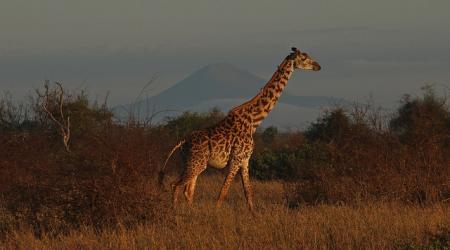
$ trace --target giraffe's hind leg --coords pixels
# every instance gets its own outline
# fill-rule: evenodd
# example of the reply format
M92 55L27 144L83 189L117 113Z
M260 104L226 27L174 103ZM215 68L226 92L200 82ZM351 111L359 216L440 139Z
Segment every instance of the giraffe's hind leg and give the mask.
M207 131L196 131L191 134L191 139L186 143L187 145L184 155L183 160L185 164L185 170L180 179L176 183L172 185L173 189L173 205L175 206L177 202L179 194L185 188L185 195L189 203L192 203L196 180L198 175L206 169L208 160L210 156L210 149L208 133Z
M194 194L196 183L196 181L198 176L197 174L185 187L185 189L184 194L189 204L192 205L193 201Z
M206 158L202 159L198 159L193 161L188 162L186 171L176 183L172 185L173 191L173 200L172 200L174 207L178 200L178 196L183 189L185 190L184 194L189 204L192 204L195 186L198 175L206 169L207 165L207 159Z
M183 182L184 174L179 180L172 184L173 193L172 198L172 202L174 207L175 206L177 202L179 194L181 190L184 186Z

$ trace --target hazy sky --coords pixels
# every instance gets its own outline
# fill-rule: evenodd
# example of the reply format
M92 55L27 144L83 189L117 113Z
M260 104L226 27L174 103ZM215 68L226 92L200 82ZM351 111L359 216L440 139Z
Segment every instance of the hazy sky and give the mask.
M404 93L416 93L424 83L435 83L439 92L450 87L450 0L396 0L286 1L202 0L176 1L164 0L156 1L80 0L76 1L54 0L2 0L0 10L0 89L10 91L16 98L29 94L46 79L63 82L69 88L84 88L94 95L103 96L107 91L111 92L111 105L133 101L145 83L157 74L158 79L151 90L156 93L182 79L195 70L210 63L228 62L264 78L269 78L276 66L289 52L290 46L296 46L312 55L324 68L319 72L297 72L287 89L293 95L326 95L342 97L353 100L363 100L370 96L387 105L395 104Z

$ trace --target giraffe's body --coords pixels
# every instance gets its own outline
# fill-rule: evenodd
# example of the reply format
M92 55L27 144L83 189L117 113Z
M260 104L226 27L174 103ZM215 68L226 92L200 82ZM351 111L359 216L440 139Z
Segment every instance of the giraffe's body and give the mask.
M184 172L178 181L173 184L173 203L175 204L180 191L184 188L184 193L189 203L193 203L193 196L197 177L209 166L217 168L229 167L229 172L225 180L216 205L220 206L224 200L233 179L240 169L245 194L249 208L253 208L252 198L253 194L249 179L249 173L248 164L253 151L254 144L253 139L253 135L259 125L272 109L276 103L293 72L295 68L311 70L320 70L320 66L307 55L294 48L293 52L285 58L271 78L255 97L239 106L232 109L223 120L213 127L192 132L188 138L183 142L177 145L181 150L185 167ZM174 148L169 156L171 155L176 148Z

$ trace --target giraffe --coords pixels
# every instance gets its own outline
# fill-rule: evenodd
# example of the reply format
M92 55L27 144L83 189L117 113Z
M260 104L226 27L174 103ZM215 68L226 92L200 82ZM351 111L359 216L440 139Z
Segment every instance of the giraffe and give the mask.
M271 78L259 92L258 94L248 101L230 110L224 119L212 127L192 132L186 139L178 143L170 152L159 174L159 182L163 184L164 169L172 154L180 147L183 161L185 167L184 171L178 180L172 184L173 194L172 200L174 207L177 202L179 194L184 187L184 194L189 204L193 203L194 192L197 178L208 166L219 168L229 167L228 173L225 179L216 204L217 208L221 206L227 194L233 179L239 170L247 203L249 209L253 212L253 193L249 178L249 160L252 154L254 145L253 136L257 128L273 108L293 73L295 69L319 71L322 67L308 55L293 47L291 52L281 63Z

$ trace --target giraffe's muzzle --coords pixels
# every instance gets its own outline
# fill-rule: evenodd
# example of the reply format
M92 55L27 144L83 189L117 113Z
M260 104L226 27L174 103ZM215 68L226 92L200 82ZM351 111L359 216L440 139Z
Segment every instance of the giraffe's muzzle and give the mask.
M316 62L314 62L313 65L313 71L317 71L321 70L321 66Z

